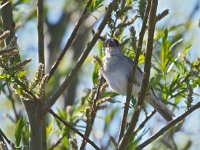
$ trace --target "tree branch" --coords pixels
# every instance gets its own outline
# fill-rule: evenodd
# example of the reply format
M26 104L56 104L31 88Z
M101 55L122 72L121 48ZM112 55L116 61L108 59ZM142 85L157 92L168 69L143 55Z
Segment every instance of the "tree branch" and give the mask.
M11 142L3 132L0 128L0 136L3 137L8 144L13 144L13 142Z
M64 48L58 58L54 63L49 73L50 77L49 75L49 79L51 78L59 64L60 64L60 62L69 48L73 41L76 36L76 35L81 24L87 14L88 8L90 5L92 0L88 0L88 1L78 21L78 22L72 32Z
M140 128L141 130L145 125L148 120L156 113L156 110L154 110L149 114L151 115L146 116L145 120L143 121L135 131L134 134L136 135L139 130L140 132Z
M64 125L72 130L76 133L84 139L82 140L85 140L93 146L96 150L100 150L100 148L92 141L87 137L80 132L80 131L75 128L70 124L65 121L59 116L51 109L47 107L45 107L45 111L46 110L58 120L64 124Z
M58 146L63 140L63 138L67 135L63 134L56 142L56 143L52 145L49 149L50 150L52 150Z
M139 35L139 39L136 52L136 55L134 59L134 63L132 67L132 70L130 74L130 81L127 88L127 94L126 101L125 103L123 116L121 125L119 137L118 142L119 143L121 139L124 134L125 129L127 120L127 118L129 107L131 97L132 89L135 78L135 74L138 64L138 60L141 52L142 46L142 44L144 36L146 30L146 26L148 19L150 7L150 1L148 1L148 4L146 9L145 14L143 21L142 27Z
M98 100L99 100L100 94L101 96L101 91L100 91L102 87L103 83L103 77L101 76L99 81L99 85L98 85L96 94L94 98L90 114L89 118L87 118L88 120L87 119L87 124L86 128L85 133L84 135L89 138L90 134L92 130L96 115L97 112L99 107L96 105ZM80 149L83 150L84 150L86 145L86 141L84 140L83 139Z
M46 104L44 104L48 107L51 107L57 100L59 97L63 92L66 88L68 88L73 79L76 75L83 64L85 60L89 54L94 45L98 39L101 33L105 27L107 22L108 21L113 10L116 7L117 3L120 0L113 0L109 5L106 13L103 19L98 28L96 33L94 35L90 43L87 44L87 46L76 65L69 75L67 76L65 80L62 84L54 93L48 100Z
M38 15L38 27L37 25L38 31L38 48L39 62L43 64L45 64L45 60L44 47L44 11L43 9L44 5L44 1L42 0L38 0L38 5L37 3L38 9L37 11Z
M124 149L127 145L133 132L134 132L136 125L138 121L139 116L144 100L148 86L149 79L150 75L151 64L151 60L153 48L154 33L155 29L156 19L156 13L158 2L158 0L153 0L151 1L150 14L149 24L148 33L148 38L146 54L145 59L144 72L143 76L142 83L138 97L137 107L135 110L130 123L127 130L125 134L121 140L119 144L119 148L120 150Z
M168 123L168 124L161 129L155 134L152 136L147 140L138 146L137 146L135 150L139 150L143 148L154 141L155 140L160 136L162 135L171 128L178 123L184 119L190 114L197 109L200 108L200 102L197 103L197 104L193 106L187 111L172 121Z
M45 112L49 112L51 114L58 120L64 124L64 125L72 130L80 136L89 143L95 148L99 150L100 150L96 144L84 135L78 130L71 125L71 124L66 122L51 109L43 104L30 90L26 89L22 82L18 80L18 83L21 85L22 89L33 97L33 100L24 100L24 102L25 106L30 110L26 112L32 117L28 117L32 119L28 121L32 121L40 119L44 119L42 117L44 116ZM43 108L43 111L41 108L38 115L37 111L38 112L36 109L32 109L36 107ZM30 125L35 126L36 126L37 128L38 124L32 123L31 122ZM31 132L33 135L33 137L35 133L33 132ZM40 120L39 123L42 123L42 121ZM39 145L34 145L37 146L41 146ZM31 139L35 140L34 138ZM34 107L33 106L34 104ZM42 118L39 118L40 117Z
M9 34L5 41L6 41L6 45L10 45L9 44L13 37L15 37L15 24L13 18L12 10L12 6L11 2L8 1L10 0L3 0L1 4L1 5L5 5L3 4L7 3L2 9L2 13L3 29L4 31L9 30L10 33Z

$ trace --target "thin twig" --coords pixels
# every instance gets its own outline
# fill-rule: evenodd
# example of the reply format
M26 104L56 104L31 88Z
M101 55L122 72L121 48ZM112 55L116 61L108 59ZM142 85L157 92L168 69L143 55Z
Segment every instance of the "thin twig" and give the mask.
M38 0L37 8L38 10L37 9L38 15L38 23L37 27L38 31L38 51L39 59L39 63L45 64L45 60L44 47L44 9L43 11L44 4L44 0Z
M18 54L20 52L14 47L8 49L7 48L3 50L0 51L0 56L7 56L12 57Z
M150 75L151 64L151 60L153 48L154 33L155 29L156 19L156 13L158 2L158 0L153 0L151 1L150 14L149 24L148 33L148 38L146 54L145 59L144 72L141 87L140 92L139 90L138 101L136 107L137 107L134 112L133 117L132 115L131 121L126 132L121 140L119 144L119 150L120 150L124 149L127 145L133 132L134 132L136 125L138 121L139 116L144 100L148 86L149 79Z
M72 130L77 134L83 138L83 140L85 140L93 146L96 150L100 150L100 148L92 141L87 137L80 132L80 131L75 128L69 123L65 121L59 116L51 109L47 107L45 107L45 111L46 110L58 120L64 124L64 125Z
M184 119L190 114L197 109L199 109L200 107L200 102L197 103L197 104L193 106L187 111L172 121L170 122L165 126L161 129L155 134L149 138L149 139L145 141L141 144L137 146L135 150L139 150L143 148L154 141L155 140L160 136L162 135L171 128Z
M19 115L16 108L15 101L16 101L13 97L11 93L11 89L8 87L9 94L6 93L5 89L2 89L2 91L9 100L11 101L13 110L15 117L15 121L13 122L15 122L19 119Z
M88 8L90 5L92 1L93 0L88 0L88 1L85 7L82 12L80 17L77 23L70 36L64 48L58 58L54 63L49 73L50 77L49 75L49 79L51 78L59 64L60 64L60 62L69 48L73 41L76 36L76 35L81 24L85 18L85 17L87 14Z
M96 114L98 110L98 108L96 104L99 98L99 97L101 94L100 90L103 84L103 78L101 75L99 82L99 83L96 94L93 101L92 109L90 114L90 118L88 122L87 123L86 129L85 132L85 136L89 138L90 134L92 130L93 125L96 117ZM86 141L84 140L83 140L81 145L80 150L84 150L86 145Z
M0 135L5 139L8 144L14 143L10 141L6 136L0 128Z
M67 89L74 78L77 74L91 50L98 39L101 33L105 27L107 22L110 18L112 12L115 8L119 0L113 0L109 5L106 13L95 34L94 35L90 43L88 43L86 48L78 61L76 65L69 75L66 78L62 84L53 94L47 101L45 105L48 107L50 107L56 102L59 97L63 92L66 88Z
M49 150L53 150L55 148L61 143L63 139L66 135L64 133L57 141L56 143L51 146L51 148L49 148Z
M137 129L135 130L134 135L136 135L138 131L139 131L144 127L147 122L156 112L156 110L154 110L149 114L151 115L146 116L145 120L141 123Z
M18 63L14 66L9 69L11 70L19 70L26 65L31 62L31 59L25 59L25 60Z
M121 125L119 137L118 142L119 143L121 139L124 134L125 129L127 120L127 118L129 107L131 96L132 87L135 79L135 74L138 64L138 60L141 52L143 40L146 29L149 13L150 8L150 4L151 4L149 0L148 3L145 13L145 15L143 21L143 22L139 36L139 39L137 47L136 55L134 59L134 63L132 67L132 70L130 76L130 81L127 88L127 94L126 101L125 103L123 116Z

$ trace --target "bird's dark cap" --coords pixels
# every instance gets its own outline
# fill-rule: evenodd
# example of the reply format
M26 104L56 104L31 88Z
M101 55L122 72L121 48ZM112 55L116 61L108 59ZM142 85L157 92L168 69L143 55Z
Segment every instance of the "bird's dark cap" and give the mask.
M111 39L106 39L104 42L104 47L115 47L119 46L119 42L115 39L113 38L109 38Z

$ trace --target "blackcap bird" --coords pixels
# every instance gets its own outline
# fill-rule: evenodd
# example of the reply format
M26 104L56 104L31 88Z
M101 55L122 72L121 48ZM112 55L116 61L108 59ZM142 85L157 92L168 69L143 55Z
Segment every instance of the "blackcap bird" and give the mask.
M119 42L115 39L106 39L104 43L105 51L105 55L103 61L102 74L105 79L110 87L116 92L121 95L126 95L127 93L127 85L129 81L130 72L131 72L133 64L133 60L132 60L124 55L123 54L119 45ZM145 99L148 102L154 107L156 111L158 111L163 118L168 121L172 120L173 114L162 102L158 100L154 93L152 89L150 89L147 93ZM139 92L142 80L143 73L138 67L135 74L135 81L132 88L132 96L137 97Z

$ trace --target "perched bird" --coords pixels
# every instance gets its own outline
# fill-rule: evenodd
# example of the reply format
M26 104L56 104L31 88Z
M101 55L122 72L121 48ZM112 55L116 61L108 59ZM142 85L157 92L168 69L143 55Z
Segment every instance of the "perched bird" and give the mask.
M104 43L105 51L105 55L103 61L102 74L105 79L111 88L116 92L121 95L126 95L127 93L127 85L129 81L130 72L131 72L133 64L133 60L123 55L121 48L119 45L119 42L115 39L106 39ZM147 93L145 99L148 102L155 108L155 110L159 112L162 117L168 121L172 120L173 114L162 102L158 100L154 93L152 89L150 89ZM133 84L132 91L132 95L137 98L139 92L142 81L143 72L142 72L138 67L135 74L135 81Z

